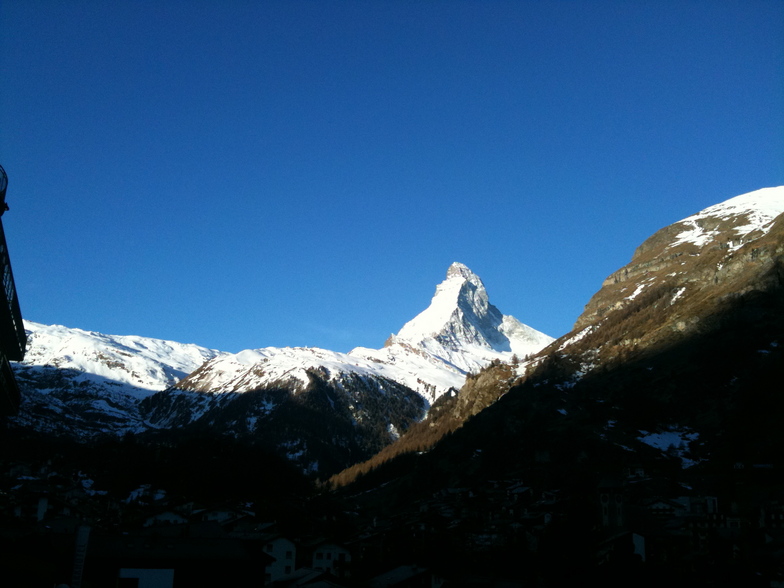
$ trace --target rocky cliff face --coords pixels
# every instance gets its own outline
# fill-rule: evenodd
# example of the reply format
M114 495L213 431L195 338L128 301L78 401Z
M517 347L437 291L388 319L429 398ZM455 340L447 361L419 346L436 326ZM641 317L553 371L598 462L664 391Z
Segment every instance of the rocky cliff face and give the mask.
M724 292L737 292L736 283L749 275L761 275L776 255L765 238L774 228L775 220L784 210L784 188L767 188L733 198L659 230L637 248L630 263L609 276L588 303L575 325L575 330L580 330L591 324L596 324L613 312L629 306L652 291L667 288L672 290L672 304L692 298L695 292L710 289L715 291L712 295L720 295Z
M770 188L732 198L658 231L638 247L630 263L608 277L601 288L591 299L578 319L574 330L555 344L556 351L577 365L577 373L585 375L597 367L627 362L632 357L670 347L688 339L707 336L721 326L726 316L753 294L777 288L781 267L784 188Z

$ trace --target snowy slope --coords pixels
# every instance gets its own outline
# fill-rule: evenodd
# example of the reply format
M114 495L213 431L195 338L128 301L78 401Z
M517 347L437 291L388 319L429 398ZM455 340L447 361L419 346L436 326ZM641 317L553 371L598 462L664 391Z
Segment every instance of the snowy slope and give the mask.
M193 345L136 336L114 336L56 325L50 326L24 321L28 337L28 346L25 359L15 364L18 372L25 372L37 367L51 367L72 371L74 382L93 381L110 381L118 385L121 390L134 398L142 398L172 385L193 371L208 359L218 356L220 352Z
M123 434L127 432L138 432L147 428L138 411L139 400L173 384L219 352L192 345L134 336L115 336L58 326L47 326L25 320L28 338L25 359L12 365L22 393L22 404L19 416L14 419L15 424L53 433L86 438L104 434Z
M395 352L370 350L365 354L355 350L348 355L317 348L301 348L267 348L243 351L237 354L217 357L198 369L180 384L177 388L195 391L219 393L228 392L242 392L274 385L286 387L296 393L305 389L311 382L310 370L319 370L327 381L338 381L343 374L351 373L364 378L383 378L400 383L424 395L440 394L452 388L459 388L465 378L462 374L423 354L412 350L400 349Z
M769 230L775 218L784 212L784 186L762 189L734 197L721 203L709 207L675 224L681 230L670 246L675 247L684 243L691 243L702 248L720 237L729 238L729 250L735 250L751 238L758 238ZM732 223L728 235L727 223Z
M758 190L731 198L663 228L644 241L636 250L630 263L612 274L605 280L602 287L591 299L574 326L577 331L614 311L623 308L642 299L661 288L668 287L671 304L685 305L690 295L698 291L708 282L721 283L730 277L733 270L744 266L739 262L750 245L764 238L784 211L784 187L773 187Z

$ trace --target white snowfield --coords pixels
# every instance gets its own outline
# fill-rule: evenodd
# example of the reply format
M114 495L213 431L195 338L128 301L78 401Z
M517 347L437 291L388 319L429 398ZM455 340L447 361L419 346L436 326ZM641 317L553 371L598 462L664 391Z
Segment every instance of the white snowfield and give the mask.
M716 228L709 228L711 224L704 221L711 219L731 220L736 217L739 224L734 229L736 239L730 243L730 250L738 249L750 234L760 231L764 234L769 230L774 220L784 212L784 186L765 188L731 198L721 203L709 207L678 222L685 227L670 246L675 246L685 243L691 243L701 248L713 241L721 232Z
M73 371L75 381L97 381L106 380L123 385L123 391L137 398L141 398L172 385L193 371L209 359L218 356L221 352L193 345L136 336L114 336L56 325L49 326L25 320L24 324L28 335L28 343L25 359L17 364L21 367L50 366Z

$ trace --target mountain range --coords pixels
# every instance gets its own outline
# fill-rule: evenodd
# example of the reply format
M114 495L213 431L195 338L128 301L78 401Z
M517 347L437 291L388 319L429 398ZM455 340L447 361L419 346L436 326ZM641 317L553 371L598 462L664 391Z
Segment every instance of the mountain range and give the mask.
M298 464L305 471L315 474L332 473L378 452L426 414L431 404L445 394L456 394L469 374L492 362L531 355L553 339L500 312L490 301L481 279L463 264L453 263L427 309L402 327L380 350L357 348L346 354L315 348L263 348L230 354L191 345L132 336L116 336L26 322L29 344L25 360L14 367L25 400L16 425L44 432L88 440L103 436L142 435L223 435L266 446Z
M776 586L784 583L784 394L784 186L736 196L657 231L634 251L629 263L607 277L568 333L554 341L493 308L481 280L462 264L452 264L429 306L377 350L355 349L346 355L318 349L256 349L234 354L136 337L117 337L28 323L28 358L14 366L25 401L14 427L88 440L123 437L122 442L91 444L99 455L72 449L79 472L88 469L98 485L126 489L141 482L174 489L179 500L190 500L209 483L199 499L253 501L266 519L290 518L295 529L316 525L318 537L352 547L355 585L376 585L368 578L403 564L456 585L570 586L580 583L608 586ZM332 492L286 500L285 470L247 447L271 450L301 471L329 482Z

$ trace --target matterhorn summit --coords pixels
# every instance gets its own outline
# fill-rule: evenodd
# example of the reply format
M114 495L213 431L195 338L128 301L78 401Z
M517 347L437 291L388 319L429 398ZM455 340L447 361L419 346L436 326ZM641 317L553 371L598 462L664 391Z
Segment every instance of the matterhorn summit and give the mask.
M510 359L514 354L521 358L528 354L537 352L551 342L552 338L520 322L512 316L504 315L490 302L483 281L464 264L455 262L448 269L445 280L437 286L435 294L428 308L404 325L397 335L390 339L390 344L404 344L420 348L465 372L475 371L493 359Z

